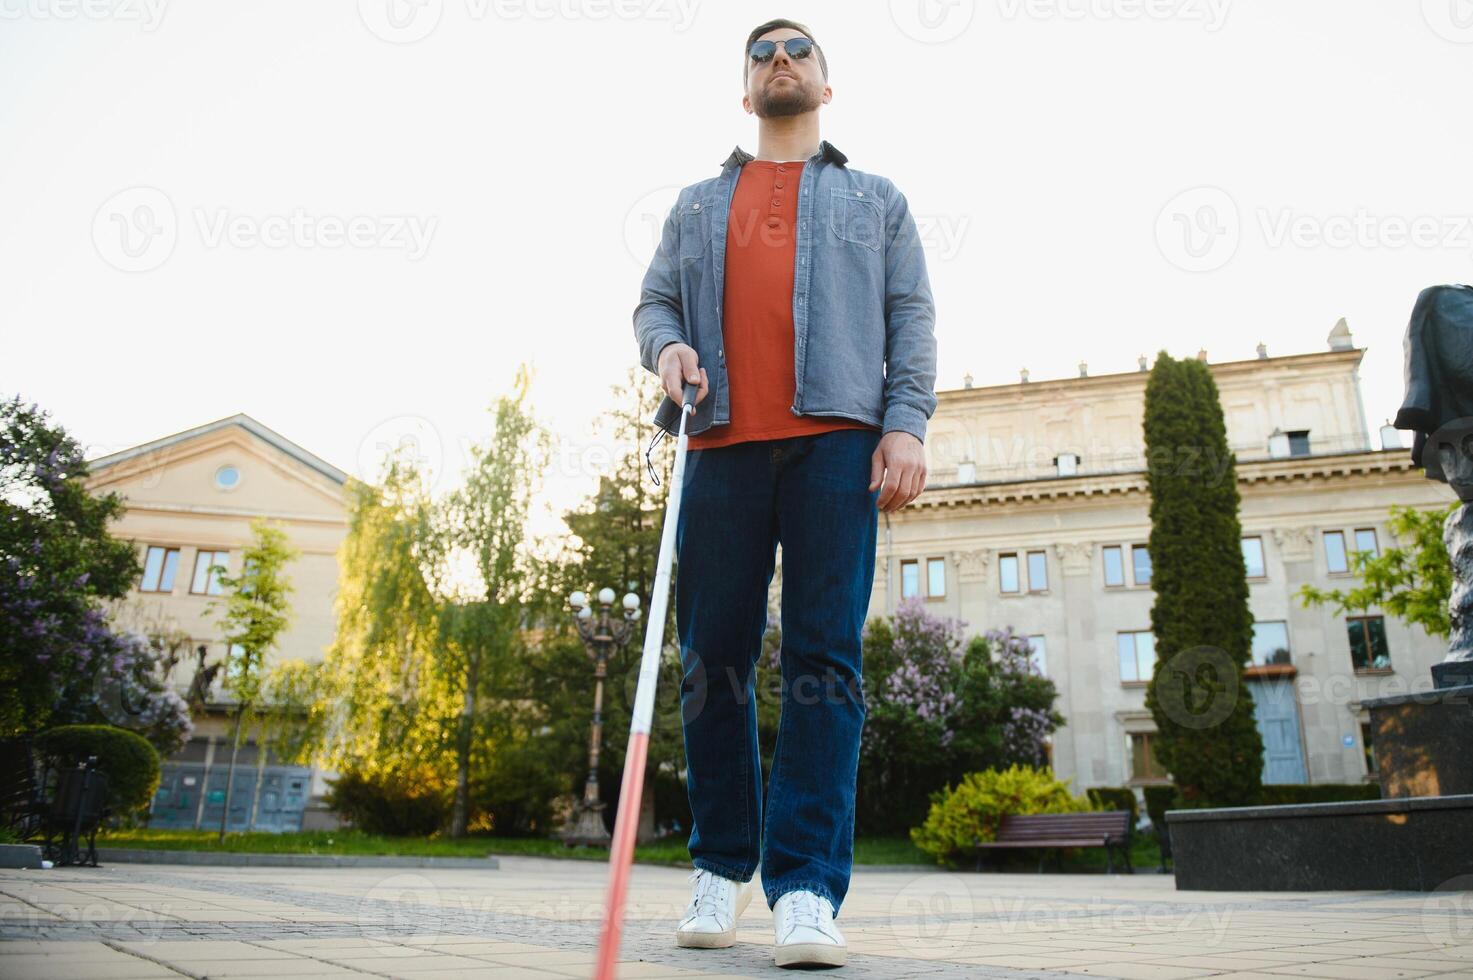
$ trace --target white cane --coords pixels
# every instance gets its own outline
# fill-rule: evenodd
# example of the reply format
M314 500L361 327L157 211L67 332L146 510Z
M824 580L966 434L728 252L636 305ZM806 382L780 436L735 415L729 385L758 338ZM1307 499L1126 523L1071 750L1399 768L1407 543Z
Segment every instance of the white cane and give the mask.
M613 980L620 947L623 913L634 848L659 669L664 642L663 631L667 615L674 551L688 443L686 428L689 417L694 413L699 384L685 384L676 449L647 624L612 843L610 869L595 977L599 980Z

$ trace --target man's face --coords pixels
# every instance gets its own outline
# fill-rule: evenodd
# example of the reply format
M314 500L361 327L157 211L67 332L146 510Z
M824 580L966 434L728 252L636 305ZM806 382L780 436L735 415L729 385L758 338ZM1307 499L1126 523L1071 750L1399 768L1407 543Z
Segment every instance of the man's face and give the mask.
M743 105L760 118L792 116L815 110L831 98L831 91L824 81L816 51L805 58L796 60L789 57L785 48L780 46L768 62L754 64L748 55L747 93ZM800 32L787 27L768 32L758 39L775 41L803 36Z

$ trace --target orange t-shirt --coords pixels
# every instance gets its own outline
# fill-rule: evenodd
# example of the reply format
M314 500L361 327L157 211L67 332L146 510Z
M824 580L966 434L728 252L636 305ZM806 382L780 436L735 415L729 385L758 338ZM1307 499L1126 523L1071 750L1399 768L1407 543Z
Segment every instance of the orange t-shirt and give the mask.
M689 436L690 449L716 448L744 441L777 439L841 429L878 427L845 418L791 414L796 389L794 352L793 283L796 254L796 223L799 181L804 163L751 160L742 166L728 218L723 309L723 346L729 385L731 422Z

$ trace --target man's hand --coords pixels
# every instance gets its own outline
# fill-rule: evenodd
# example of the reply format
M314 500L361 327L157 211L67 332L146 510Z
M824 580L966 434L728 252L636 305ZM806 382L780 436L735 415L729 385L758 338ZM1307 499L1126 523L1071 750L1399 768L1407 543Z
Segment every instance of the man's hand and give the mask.
M882 489L876 504L882 513L899 510L918 496L926 485L926 471L923 445L915 436L903 431L891 431L883 435L872 457L872 478L868 490Z
M706 397L709 389L706 370L698 366L698 354L691 346L678 342L672 342L663 347L658 355L657 366L660 379L665 392L678 405L683 405L684 393L684 384L699 382L700 388L695 400L697 405Z

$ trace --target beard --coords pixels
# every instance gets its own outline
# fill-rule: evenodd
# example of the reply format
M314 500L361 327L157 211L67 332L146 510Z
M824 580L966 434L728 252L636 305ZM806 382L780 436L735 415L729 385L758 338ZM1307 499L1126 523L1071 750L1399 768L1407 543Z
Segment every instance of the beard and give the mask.
M752 96L753 113L760 118L793 116L818 109L821 104L821 88L808 87L801 79L794 79L792 84L766 85Z

